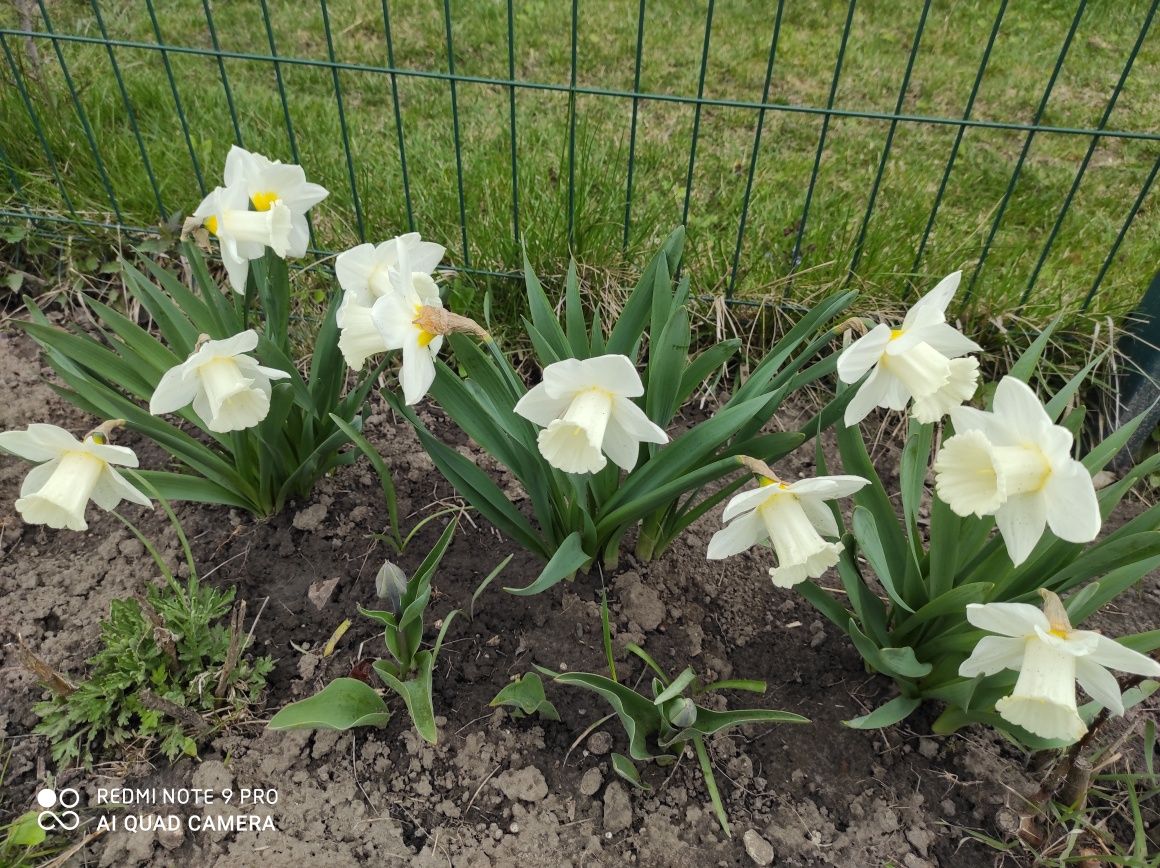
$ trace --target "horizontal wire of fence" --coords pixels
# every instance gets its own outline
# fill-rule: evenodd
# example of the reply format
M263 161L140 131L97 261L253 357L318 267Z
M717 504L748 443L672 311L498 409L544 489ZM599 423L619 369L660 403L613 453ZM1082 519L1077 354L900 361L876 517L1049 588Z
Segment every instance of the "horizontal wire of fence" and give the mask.
M377 11L382 63L341 59L345 31L336 31L330 2L319 0L324 57L279 50L278 8L264 0L249 42L265 49L241 51L224 48L212 0L201 0L204 31L198 39L167 40L165 6L146 0L146 26L154 41L112 35L99 0L91 0L90 34L55 27L47 0L37 0L38 22L27 16L0 29L0 48L14 94L5 106L22 112L32 135L27 144L0 140L0 157L11 193L0 205L0 219L47 224L56 234L69 228L148 234L173 221L179 209L168 201L152 160L158 147L183 150L201 195L214 183L185 90L191 86L178 67L184 57L213 63L235 143L245 146L236 64L268 66L291 158L303 161L303 121L291 118L296 94L289 70L318 70L328 75L354 232L359 242L372 240L366 210L367 177L352 132L352 120L367 110L364 90L351 97L349 75L381 76L388 97L381 110L391 123L407 230L417 228L413 138L419 130L414 104L399 94L405 81L445 85L454 157L446 183L455 190L459 243L454 265L466 273L503 277L514 272L473 263L472 224L479 217L466 192L476 185L464 158L472 143L464 131L462 88L496 88L503 96L504 153L493 160L508 164L510 242L518 249L525 230L535 222L521 163L529 146L521 145L521 104L535 93L568 97L560 176L566 191L562 232L570 248L576 241L583 207L578 178L586 116L579 100L617 101L630 111L624 174L613 203L622 213L614 233L626 249L636 221L649 219L634 206L639 194L643 114L648 104L691 108L691 131L683 147L669 142L669 152L683 155L678 199L682 223L698 217L697 188L713 191L731 180L697 173L706 112L747 112L753 117L747 145L734 173L745 179L730 243L722 246L725 271L722 294L732 298L746 269L746 246L762 159L776 159L766 129L772 117L819 121L809 174L801 177L800 206L786 234L794 239L779 279L806 271L805 255L817 218L817 194L830 154L833 123L882 124L874 150L872 180L859 218L853 218L843 280L854 278L875 243L871 233L891 167L917 146L902 144L904 129L953 131L934 196L914 238L913 257L895 269L905 275L919 275L970 135L1020 134L1022 142L998 201L988 202L977 217L981 238L968 262L965 301L976 291L1027 172L1033 147L1045 136L1087 143L1065 192L1052 204L1037 250L1006 251L1034 262L1019 295L1021 305L1031 300L1100 146L1114 141L1149 148L1160 142L1160 131L1116 127L1112 121L1151 33L1159 0L1140 6L1131 44L1094 125L1048 122L1058 99L1056 86L1082 27L1097 13L1081 0L1074 6L1045 83L1024 82L1024 89L1040 93L1029 120L977 116L980 95L1014 4L998 0L963 110L958 115L906 111L914 96L916 64L936 16L949 14L934 0L924 0L906 40L908 47L889 111L840 104L848 52L858 36L859 0L830 5L842 12L824 105L774 98L785 48L787 12L784 0L753 19L768 35L768 50L760 60L763 85L755 98L710 95L716 2L706 0L695 68L695 93L671 92L646 84L645 43L664 22L665 9L643 0L625 7L633 22L625 44L633 46L631 86L581 82L581 3L572 0L568 14L567 82L520 77L519 6L508 0L499 25L506 76L457 72L457 55L465 49L451 0L442 4L441 70L398 62L398 16L386 0ZM1105 209L1115 234L1088 283L1080 307L1086 311L1096 297L1137 217L1144 211L1160 165L1160 158L1129 167L1144 179ZM163 143L141 123L143 108L130 86L125 53L156 55L175 122ZM81 132L76 151L91 160L107 208L102 215L82 206L69 169L54 146L50 125L60 111L72 111ZM103 153L109 135L131 138L155 207L153 215L127 210ZM115 86L105 107L89 105L67 55L85 47L102 50ZM23 56L49 46L64 89L49 100ZM38 176L56 189L60 202L56 210L25 196L25 186ZM333 254L316 236L311 250L320 255ZM110 112L124 121L109 129Z

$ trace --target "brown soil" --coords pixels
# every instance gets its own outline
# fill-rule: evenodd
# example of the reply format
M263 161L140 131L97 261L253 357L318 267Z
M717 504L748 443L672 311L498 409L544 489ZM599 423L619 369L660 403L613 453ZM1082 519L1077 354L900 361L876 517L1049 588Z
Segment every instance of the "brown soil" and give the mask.
M477 602L474 621L462 616L451 625L437 669L435 695L441 743L429 747L413 731L400 701L388 696L394 716L387 728L352 732L267 732L261 720L216 737L196 760L108 763L90 771L54 769L31 707L43 690L17 662L10 645L18 633L55 667L79 677L111 600L157 581L155 566L116 520L92 507L87 535L24 527L12 507L26 464L0 460L1 724L11 756L0 804L0 823L31 808L36 791L50 781L81 790L91 825L97 787L273 788L280 798L271 808L224 809L273 816L277 831L191 834L109 832L80 849L69 864L121 866L572 865L706 866L755 864L746 847L760 835L778 865L982 866L1002 863L1003 856L969 836L970 829L1003 839L1011 832L1010 792L1034 790L1026 756L984 731L932 738L926 709L900 726L877 732L855 731L840 724L892 696L890 681L867 673L850 643L795 594L772 588L755 556L708 563L702 554L719 516L709 515L655 562L640 565L627 555L614 575L593 574L526 600L499 590L531 581L540 565L478 519L465 520L436 578L432 617L468 607L475 587L500 560L515 551L511 565ZM223 508L180 505L178 511L208 581L234 587L256 613L255 650L277 659L262 719L382 651L380 638L354 606L374 602L374 574L388 551L371 536L382 530L383 512L377 480L364 462L321 482L311 499L266 522ZM711 741L712 754L735 837L726 839L717 826L694 758L685 757L675 767L643 769L650 792L629 790L609 771L608 750L625 751L623 734L612 720L577 744L578 735L610 710L592 694L547 687L564 721L515 720L487 703L510 679L537 664L554 669L603 671L597 603L603 582L610 592L620 677L635 679L642 668L624 644L637 642L674 671L691 664L703 678L764 678L770 689L754 703L804 714L812 726L747 727ZM0 334L0 430L50 420L79 431L91 424L49 390L30 341ZM407 430L380 410L366 427L392 468L407 526L456 497ZM1131 625L1108 624L1114 630L1154 628L1160 619L1160 591L1155 574L1133 599ZM143 515L140 524L176 564L176 538L160 514ZM413 570L440 530L438 520L424 529L400 562ZM347 616L355 622L330 659L315 654ZM320 610L307 597L311 583L337 578L337 586ZM129 436L146 464L163 456ZM811 473L809 459L792 459L787 475ZM467 444L460 447L495 471Z

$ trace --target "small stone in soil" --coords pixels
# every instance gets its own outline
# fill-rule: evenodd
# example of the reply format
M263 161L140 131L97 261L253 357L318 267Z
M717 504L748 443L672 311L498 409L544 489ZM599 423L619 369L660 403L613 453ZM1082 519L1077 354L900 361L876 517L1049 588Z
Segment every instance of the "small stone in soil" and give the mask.
M665 617L665 607L656 590L643 584L635 584L630 586L624 596L624 611L627 617L638 624L643 630L648 631L656 630Z
M606 755L611 749L613 740L611 734L607 732L602 731L593 734L587 741L587 748L589 752L595 755Z
M599 789L602 783L602 771L597 767L592 767L586 771L582 777L579 788L581 794L588 797L594 795Z
M938 753L939 748L938 744L935 740L927 738L921 738L918 743L918 751L924 757L930 759L935 757Z
M339 581L339 576L331 579L318 581L311 584L307 593L309 599L316 609L321 610L327 603L332 595Z
M763 866L771 865L775 855L771 845L754 830L750 829L743 835L743 842L747 853L756 865Z
M617 833L630 828L632 824L632 808L627 792L621 783L614 781L606 788L603 800L603 827L606 832Z
M317 503L299 512L294 516L293 525L297 530L315 532L319 530L326 518L328 510L327 505L323 503Z

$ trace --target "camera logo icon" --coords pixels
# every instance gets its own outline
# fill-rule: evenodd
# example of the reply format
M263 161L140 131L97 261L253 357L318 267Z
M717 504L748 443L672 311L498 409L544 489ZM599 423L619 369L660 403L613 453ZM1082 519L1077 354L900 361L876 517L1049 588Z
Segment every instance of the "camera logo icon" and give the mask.
M37 818L38 827L46 831L57 829L71 832L80 825L80 817L74 809L80 804L80 793L75 789L67 788L57 791L45 787L37 793L36 802L42 809ZM58 812L53 808L64 808Z

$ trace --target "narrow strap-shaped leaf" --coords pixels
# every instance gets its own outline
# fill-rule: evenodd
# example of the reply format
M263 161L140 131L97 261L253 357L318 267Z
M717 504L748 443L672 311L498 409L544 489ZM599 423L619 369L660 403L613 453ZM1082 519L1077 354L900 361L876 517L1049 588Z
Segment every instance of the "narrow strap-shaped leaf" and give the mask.
M459 518L457 514L446 526L435 544L428 552L424 559L414 572L413 579L417 581L430 582L450 545L458 528Z
M141 304L153 319L162 335L177 355L183 358L190 354L199 336L198 330L168 295L159 289L144 275L131 265L126 264L122 272L126 278L126 287Z
M1068 380L1066 384L1050 399L1045 408L1048 415L1053 421L1057 421L1066 408L1068 403L1086 381L1089 375L1097 366L1103 362L1111 350L1109 349L1099 354Z
M1062 317L1058 315L1048 324L1032 343L1020 356L1007 374L1028 384L1038 365L1040 359L1055 329L1058 325Z
M896 586L896 578L901 579L902 573L895 570L897 560L893 564L886 554L874 514L864 506L856 506L853 515L852 524L855 537L861 550L874 570L891 600L902 609L911 613L915 611L903 597Z
M677 396L679 405L684 404L713 371L727 363L737 352L742 343L736 337L717 343L698 354L683 372Z
M606 352L635 358L636 350L652 310L655 273L659 262L663 256L669 274L675 273L678 269L684 242L684 231L682 226L673 232L642 274L637 286L630 294L608 337Z
M659 732L661 720L661 711L647 699L629 688L602 676L589 673L570 672L560 673L537 666L541 674L560 684L581 687L596 693L608 701L620 720L629 739L629 754L634 760L645 761L653 759L655 755L648 745L648 736Z
M574 259L570 259L565 284L565 313L566 335L573 357L583 359L590 355L590 346L582 301L578 283L576 264Z
M525 245L523 252L523 264L527 299L532 322L535 329L541 336L555 358L549 361L540 359L544 367L552 361L571 357L571 348L565 333L547 296L529 261Z
M205 503L215 503L243 509L251 509L252 505L234 492L202 477L165 471L139 470L139 474L156 488L160 496L171 501L185 501Z
M141 257L140 260L196 328L217 339L228 337L230 335L211 331L218 324L211 310L204 300L196 295L174 274L149 257Z
M982 602L988 599L994 588L994 582L979 582L959 586L947 591L921 607L912 615L902 620L900 627L895 630L894 637L896 641L909 641L920 627L936 618L948 615L963 614L968 604Z
M695 680L696 674L692 668L686 667L682 672L678 674L666 688L653 699L654 705L660 706L667 701L680 695L684 691L687 686Z
M244 330L242 322L238 319L234 306L211 275L201 250L191 241L182 242L181 248L190 267L194 283L203 298L215 324L214 334L224 337ZM233 296L233 290L228 288L224 291Z

